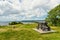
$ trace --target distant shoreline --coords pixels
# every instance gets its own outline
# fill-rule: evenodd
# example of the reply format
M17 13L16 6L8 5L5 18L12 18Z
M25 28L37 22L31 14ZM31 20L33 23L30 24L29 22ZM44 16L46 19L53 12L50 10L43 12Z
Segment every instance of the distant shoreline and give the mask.
M23 21L2 21L1 20L0 25L9 25L10 22L21 22L25 24L28 23L29 24L30 23L34 23L35 21L38 22L42 22L46 20L25 20Z

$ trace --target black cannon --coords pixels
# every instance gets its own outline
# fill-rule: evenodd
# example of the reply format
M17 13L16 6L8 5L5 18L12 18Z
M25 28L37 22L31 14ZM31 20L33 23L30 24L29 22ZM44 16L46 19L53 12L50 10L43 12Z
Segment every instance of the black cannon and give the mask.
M37 30L38 28L38 30L41 29L43 31L50 31L51 29L47 24L47 22L38 22Z

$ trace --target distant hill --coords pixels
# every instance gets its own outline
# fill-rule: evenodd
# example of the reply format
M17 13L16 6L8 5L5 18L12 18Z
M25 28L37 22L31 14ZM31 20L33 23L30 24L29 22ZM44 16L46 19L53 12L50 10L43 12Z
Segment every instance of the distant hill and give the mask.
M40 21L46 21L44 20L22 20L20 21L15 21L18 22L29 22ZM12 21L0 21L1 22L14 22Z

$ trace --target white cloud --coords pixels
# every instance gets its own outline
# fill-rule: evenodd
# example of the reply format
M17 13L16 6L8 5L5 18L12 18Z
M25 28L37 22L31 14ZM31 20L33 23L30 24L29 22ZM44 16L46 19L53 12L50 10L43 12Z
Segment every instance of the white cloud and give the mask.
M0 20L4 20L4 19L7 20L25 20L28 19L26 20L32 19L33 21L33 19L35 20L38 19L36 20L41 19L45 19L46 16L48 11L55 7L56 5L60 4L60 0L4 0L6 1L0 0ZM3 19L1 19L1 18L2 18Z
M3 13L2 9L1 11L0 9L0 15L4 14Z
M45 5L48 6L50 10L60 4L60 0L49 0L51 1L47 4Z

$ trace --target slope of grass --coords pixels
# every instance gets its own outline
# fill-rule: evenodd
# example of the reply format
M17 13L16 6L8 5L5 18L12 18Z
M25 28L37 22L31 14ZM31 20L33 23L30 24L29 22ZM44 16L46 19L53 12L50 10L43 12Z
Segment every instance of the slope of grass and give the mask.
M12 25L6 26L3 28L2 26L0 29L1 30L0 33L0 40L60 40L60 27L50 27L58 32L55 33L45 34L41 34L33 30L32 28L34 28L38 25L36 24L25 24L21 25L20 24L16 25ZM2 31L3 30L5 31Z

